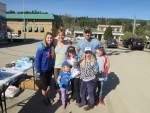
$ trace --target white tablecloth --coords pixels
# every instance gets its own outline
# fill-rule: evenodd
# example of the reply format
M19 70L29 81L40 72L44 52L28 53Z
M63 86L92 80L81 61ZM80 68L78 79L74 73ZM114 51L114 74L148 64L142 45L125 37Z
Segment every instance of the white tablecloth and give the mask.
M3 84L7 84L6 85L11 81L12 81L16 78L21 75L28 70L33 67L33 63L30 59L30 57L21 57L19 60L11 62L16 64L14 65L16 66L9 68L5 68L5 67L0 69L0 88Z
M20 71L10 68L4 68L0 69L1 70L0 73L0 88L3 84L7 84L6 85L11 81L13 80L19 76L23 74L23 73L24 72Z

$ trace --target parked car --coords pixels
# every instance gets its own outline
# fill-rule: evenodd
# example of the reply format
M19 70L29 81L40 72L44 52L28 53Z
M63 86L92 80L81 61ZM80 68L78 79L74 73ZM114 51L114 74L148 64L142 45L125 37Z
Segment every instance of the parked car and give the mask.
M150 38L149 38L146 43L146 48L150 49Z
M75 40L81 40L85 38L86 37L80 36L79 36L75 38L77 39Z
M144 48L144 41L142 39L138 38L127 38L127 39L122 42L124 43L122 43L125 48L126 46L129 50L136 49L143 50Z
M65 37L64 40L71 40L71 37Z
M108 38L105 43L106 47L109 47L107 48L112 47L117 48L118 46L118 41L117 43L116 39L112 38Z
M12 36L14 37L18 37L20 36L16 33L12 33Z

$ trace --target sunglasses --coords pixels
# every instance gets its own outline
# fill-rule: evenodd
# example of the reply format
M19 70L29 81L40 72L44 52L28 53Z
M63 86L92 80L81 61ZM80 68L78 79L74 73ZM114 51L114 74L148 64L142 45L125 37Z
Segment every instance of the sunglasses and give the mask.
M84 32L86 33L90 33L90 31L88 30L86 31Z
M85 54L91 54L93 52L89 51L86 51Z

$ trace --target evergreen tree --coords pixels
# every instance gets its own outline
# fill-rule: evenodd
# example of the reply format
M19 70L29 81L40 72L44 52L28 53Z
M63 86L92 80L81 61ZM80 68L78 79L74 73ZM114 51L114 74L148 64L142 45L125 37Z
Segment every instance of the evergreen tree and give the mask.
M110 26L108 27L107 27L104 33L104 39L106 40L108 38L113 38L112 29Z

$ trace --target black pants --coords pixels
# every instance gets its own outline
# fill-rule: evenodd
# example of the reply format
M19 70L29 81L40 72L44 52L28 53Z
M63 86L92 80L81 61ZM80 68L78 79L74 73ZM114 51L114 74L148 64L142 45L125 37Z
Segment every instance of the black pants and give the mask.
M80 95L80 78L74 78L74 90L73 88L74 94L74 98L76 101L76 103L80 103L81 100Z
M47 89L49 85L50 87L50 84L52 76L52 72L50 71L46 71L48 72L42 72L40 77L42 84L42 88L45 92Z
M95 101L99 100L99 96L101 89L101 81L96 81L95 87L94 90Z
M71 94L71 98L74 99L75 99L74 91L75 93L74 88L74 79L75 78L71 79L71 88L70 86Z

